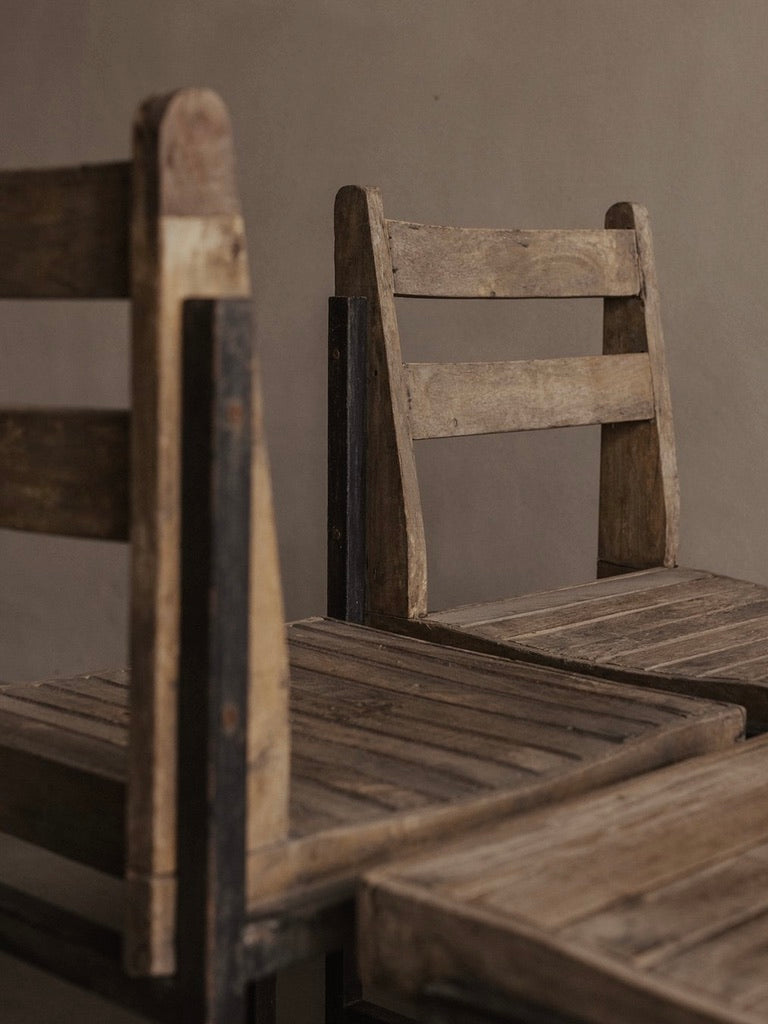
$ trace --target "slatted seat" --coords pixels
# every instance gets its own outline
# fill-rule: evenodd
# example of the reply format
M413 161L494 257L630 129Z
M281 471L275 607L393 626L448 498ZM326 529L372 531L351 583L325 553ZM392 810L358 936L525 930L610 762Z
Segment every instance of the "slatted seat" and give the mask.
M645 685L738 701L746 706L752 731L768 727L768 588L677 566L679 498L671 409L650 228L644 208L624 202L608 210L605 230L530 231L452 228L386 219L378 190L347 186L336 200L336 294L363 297L368 301L368 365L361 370L354 350L344 354L349 372L367 375L367 416L349 406L366 401L359 379L331 392L331 401L346 408L366 457L365 554L349 565L366 593L366 622L446 643ZM428 602L426 548L413 442L427 439L602 423L597 580L583 586L443 610L430 610ZM398 296L492 299L603 297L603 355L487 363L404 363L395 306ZM343 534L348 524L342 511L332 525ZM363 346L364 321L350 345Z
M437 647L417 640L324 619L308 619L287 627L291 677L291 767L288 841L250 851L250 902L253 912L278 897L286 902L310 885L327 887L326 900L337 901L342 880L348 891L361 866L423 838L594 787L692 755L730 745L742 733L743 717L740 708L623 688L542 668ZM117 875L124 871L124 822L129 740L129 673L111 672L33 683L9 684L0 688L0 828Z
M368 874L360 897L362 974L369 983L421 1002L425 1018L443 1021L578 1021L599 1024L759 1024L768 1015L768 809L765 799L768 739L760 736L725 754L689 761L570 802L501 822L413 861L394 864Z

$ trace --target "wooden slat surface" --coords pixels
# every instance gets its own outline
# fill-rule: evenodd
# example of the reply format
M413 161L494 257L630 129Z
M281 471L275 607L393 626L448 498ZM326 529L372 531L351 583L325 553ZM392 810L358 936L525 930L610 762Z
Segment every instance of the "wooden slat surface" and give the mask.
M641 289L634 232L622 230L510 230L446 227L388 220L387 225L396 295L407 296L522 298L535 297L621 296L638 294Z
M127 540L129 529L128 471L129 467L129 413L121 411L59 409L55 410L22 409L0 411L0 477L3 483L0 493L0 527L91 538Z
M382 869L369 876L361 903L366 978L413 995L435 981L447 979L529 1000L597 1024L701 1024L706 1021L757 1024L768 1010L768 811L765 790L768 771L768 737L758 738L719 755L686 762L580 799L481 830L419 859Z
M129 296L128 232L131 191L130 166L127 162L60 169L0 172L0 250L4 253L0 269L0 298L112 298Z
M694 754L730 745L741 733L743 718L738 708L611 684L545 668L474 655L335 621L313 619L288 627L292 678L292 761L290 842L251 848L250 901L263 901L303 882L344 877L350 883L359 866L425 837L560 798ZM2 807L0 828L24 833L27 789L40 795L38 778L51 779L46 765L67 769L49 791L58 813L35 824L34 840L116 871L122 863L123 785L126 770L128 673L122 672L0 687L0 756L9 762L3 784L18 797ZM91 836L91 820L101 821L90 849L73 843L72 834ZM22 756L27 770L19 779L14 766ZM109 836L109 858L103 853L103 834Z
M654 414L653 394L647 353L607 357L603 356L491 363L410 363L405 365L412 436L416 439L467 435L652 419Z
M446 625L455 635L455 642L462 643L462 637L482 638L515 651L525 651L576 671L628 673L636 681L658 686L671 679L674 688L689 687L691 692L746 704L756 729L768 723L768 586L693 571L659 569L601 580L586 586L433 613L427 623ZM749 694L741 684L749 684Z

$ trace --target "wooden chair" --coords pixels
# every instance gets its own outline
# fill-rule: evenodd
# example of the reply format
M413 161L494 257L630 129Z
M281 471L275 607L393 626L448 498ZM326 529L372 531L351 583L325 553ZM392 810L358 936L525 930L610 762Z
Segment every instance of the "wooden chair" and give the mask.
M378 189L351 187L341 189L336 200L336 294L368 298L370 347L368 372L366 557L349 566L367 592L366 622L449 644L669 690L720 697L746 705L752 730L768 725L768 588L677 566L679 494L670 400L650 229L644 208L624 202L608 210L605 230L534 231L464 229L386 220ZM594 424L602 426L597 581L563 590L429 612L424 530L413 444L419 439ZM395 302L397 296L524 298L596 296L604 297L603 356L488 363L403 363Z
M768 808L764 797L768 758L768 737L760 736L724 754L691 760L579 799L517 817L437 848L427 855L370 872L361 891L359 928L363 978L370 984L413 1001L421 1019L448 1024L510 1021L548 1024L759 1024L768 1015Z
M5 411L0 416L0 521L6 527L131 541L131 671L4 685L0 691L0 830L124 880L126 915L122 930L98 926L45 900L0 884L0 948L163 1021L270 1020L273 971L310 954L338 950L352 940L353 888L362 868L422 842L700 753L730 747L743 731L743 712L737 707L645 692L543 668L443 648L344 622L312 619L284 627L258 378L252 377L246 251L235 187L229 121L220 99L205 90L187 90L143 105L138 115L132 163L61 171L0 174L1 295L124 296L132 306L133 398L131 414L57 410Z

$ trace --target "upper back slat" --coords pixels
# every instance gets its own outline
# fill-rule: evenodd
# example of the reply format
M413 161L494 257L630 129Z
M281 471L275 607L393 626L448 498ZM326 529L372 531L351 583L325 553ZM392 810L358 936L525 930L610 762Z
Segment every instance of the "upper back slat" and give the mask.
M70 168L4 172L0 174L0 249L3 253L0 269L0 298L127 298L129 294L129 223L131 196L131 176L129 162Z
M428 225L388 220L387 225L396 295L465 298L539 298L627 296L638 294L641 287L634 232L627 230L518 230L480 229Z

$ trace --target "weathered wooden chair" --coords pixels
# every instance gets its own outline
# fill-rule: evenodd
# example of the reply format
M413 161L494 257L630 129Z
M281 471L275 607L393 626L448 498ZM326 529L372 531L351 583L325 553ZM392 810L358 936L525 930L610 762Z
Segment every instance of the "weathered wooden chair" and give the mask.
M413 1002L419 1017L439 1024L513 1021L517 1024L760 1024L768 1016L768 807L765 797L768 737L757 737L724 754L695 759L554 807L519 816L439 847L419 859L386 866L368 874L361 892L359 918L362 973L367 983Z
M1 296L122 296L132 301L133 399L131 413L10 409L0 415L0 521L4 527L132 541L131 671L4 685L0 690L0 830L125 880L125 925L108 929L7 884L0 886L0 947L158 1019L193 1022L242 1020L249 1007L267 1022L270 984L250 985L300 957L339 949L351 939L354 885L362 868L425 840L732 743L743 731L743 712L737 707L645 692L546 669L443 648L350 624L312 618L285 630L258 387L251 396L250 323L245 243L235 188L229 122L221 101L208 91L187 90L141 107L132 164L0 175Z
M367 589L366 622L450 644L675 691L721 697L746 705L753 730L768 725L768 588L678 566L678 483L669 390L650 231L645 209L625 202L608 210L605 230L536 231L463 229L386 220L379 191L347 186L336 199L336 294L365 296L369 303L366 532L367 558L351 565ZM428 611L426 549L414 450L418 439L593 424L602 426L597 576L602 578L582 586L439 611ZM395 302L397 296L472 298L604 297L603 356L486 363L403 363Z

